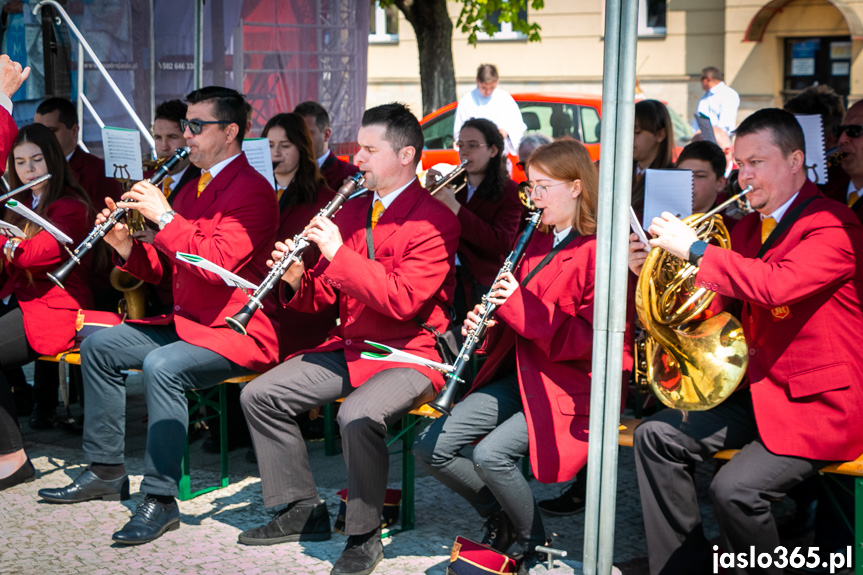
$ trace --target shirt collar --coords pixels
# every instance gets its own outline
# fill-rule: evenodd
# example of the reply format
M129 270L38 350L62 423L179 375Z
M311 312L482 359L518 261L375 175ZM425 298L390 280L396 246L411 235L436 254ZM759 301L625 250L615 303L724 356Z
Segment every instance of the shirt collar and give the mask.
M328 150L323 154L323 155L318 158L317 159L317 164L320 169L326 160L332 151Z
M374 192L373 204L377 200L381 201L386 210L398 196L409 186L417 179L414 177L405 185L384 197L380 197L377 191Z
M174 191L188 168L189 164L185 164L187 165L181 169L181 170L174 174L169 174L169 176L172 180L170 186L171 190Z
M570 226L565 229L560 231L553 231L554 239L553 246L555 246L568 236L573 226Z
M202 170L202 174L205 173L209 173L214 180L220 172L231 162L239 156L242 152L237 154L219 162L213 166L208 170Z
M799 192L797 192L785 203L774 211L774 212L766 216L762 214L761 218L762 220L769 217L774 219L778 225L782 218L799 194Z

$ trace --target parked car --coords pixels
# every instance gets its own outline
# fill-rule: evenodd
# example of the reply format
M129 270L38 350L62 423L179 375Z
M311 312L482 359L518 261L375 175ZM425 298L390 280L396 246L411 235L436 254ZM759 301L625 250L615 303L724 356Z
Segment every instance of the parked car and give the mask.
M600 123L602 104L601 96L578 94L532 93L511 94L521 110L523 119L527 127L526 135L541 133L552 138L570 136L584 143L594 161L600 158ZM453 135L454 119L457 102L453 102L425 116L420 122L425 138L425 145L422 156L422 169L426 170L439 163L459 165L458 153L453 148L454 140ZM677 114L669 108L674 128L677 147L685 145L692 137L691 127ZM524 179L523 172L517 168L518 157L510 156L513 169L513 179L520 181Z

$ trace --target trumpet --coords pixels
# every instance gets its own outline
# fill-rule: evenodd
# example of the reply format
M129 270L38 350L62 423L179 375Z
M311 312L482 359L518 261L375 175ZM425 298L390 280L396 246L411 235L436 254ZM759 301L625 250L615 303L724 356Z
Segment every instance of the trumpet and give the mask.
M117 208L109 216L105 222L96 226L78 247L73 251L66 248L71 257L53 272L46 274L59 288L65 289L64 282L86 254L95 246L96 242L107 234L126 214L128 210L124 208ZM187 158L190 151L189 147L185 147L176 151L174 155L157 169L153 175L147 181L157 187L162 181L179 163Z
M301 233L294 236L293 241L296 247L289 253L276 262L264 280L253 293L249 295L247 303L233 316L225 318L226 323L235 331L243 335L247 334L246 327L256 310L263 306L262 301L278 283L281 277L289 268L292 264L300 260L304 251L312 243ZM364 180L363 174L359 172L342 185L335 196L316 216L331 218L341 207L344 202L368 191L362 187Z
M452 183L466 171L467 160L463 160L460 165L451 171L446 175L436 175L434 185L429 191L430 195L434 196L438 192ZM465 182L455 190L456 194L466 183Z
M481 341L490 322L497 308L495 304L489 301L495 284L505 274L512 271L517 265L534 232L541 222L542 209L536 209L531 213L527 226L519 238L514 248L504 262L495 279L489 292L483 296L482 301L485 310L475 328L468 332L461 349L444 386L439 394L429 405L437 411L446 415L450 415L460 385L464 380L461 376L468 365L471 357Z

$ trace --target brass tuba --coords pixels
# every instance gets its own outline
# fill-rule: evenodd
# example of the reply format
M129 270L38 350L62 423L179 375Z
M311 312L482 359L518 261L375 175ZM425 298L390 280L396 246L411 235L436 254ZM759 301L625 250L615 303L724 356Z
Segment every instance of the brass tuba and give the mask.
M656 247L648 255L639 277L635 297L638 318L648 335L644 342L644 376L653 393L668 407L694 411L707 410L724 401L736 388L746 373L749 353L740 321L725 311L699 322L714 297L715 293L695 286L694 278L698 268ZM695 230L700 240L730 250L729 233L718 212L750 191L750 187L706 214L693 214L683 221Z

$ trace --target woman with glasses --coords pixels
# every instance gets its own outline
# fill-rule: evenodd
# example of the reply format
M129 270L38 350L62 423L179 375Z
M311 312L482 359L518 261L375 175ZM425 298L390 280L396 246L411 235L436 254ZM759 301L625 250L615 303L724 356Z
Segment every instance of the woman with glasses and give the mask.
M636 103L635 108L635 121L633 147L633 182L631 204L640 220L643 218L645 179L644 172L648 169L668 169L673 168L674 136L672 123L667 109L663 103L656 100L643 100Z
M517 234L523 211L518 195L518 185L507 176L503 137L495 124L485 119L472 118L463 124L457 144L460 160L466 163L466 183L459 191L452 187L447 187L437 192L434 197L446 204L461 221L461 235L456 259L457 273L457 285L454 304L457 320L461 321L488 290L512 245ZM426 188L433 188L433 178L436 172L428 170Z
M326 183L318 168L314 153L311 135L303 117L294 113L280 113L269 119L262 132L262 137L268 138L276 183L276 193L280 211L279 240L292 238L303 230L317 213L334 197L335 193ZM326 317L316 316L312 321L301 317L301 313L283 306L277 306L280 325L280 352L282 357L300 350L310 348L324 341L327 334L334 325L338 310ZM317 260L319 253L313 244L303 253L307 268L311 268Z
M23 230L24 237L0 238L3 243L0 261L0 300L9 302L0 305L0 491L35 478L35 470L25 454L16 416L15 405L9 386L7 373L43 355L55 355L73 347L78 310L93 308L92 296L87 280L89 261L77 267L65 282L65 290L56 286L45 275L69 257L58 240L47 231L10 209L1 218ZM78 245L90 231L94 217L90 198L74 178L56 137L48 127L34 123L22 128L13 143L8 170L10 185L13 189L49 173L53 177L17 195L14 200L38 214L72 239L72 246Z
M421 465L465 499L486 520L483 542L504 553L515 543L515 554L522 557L519 573L526 573L537 561L536 547L548 541L532 492L517 463L520 458L529 454L534 476L544 483L568 481L586 464L591 364L597 187L597 171L584 145L569 138L540 147L530 157L527 171L533 199L551 233L534 233L519 267L495 283L490 301L499 306L483 346L489 354L465 399L454 406L452 414L436 420L419 437L413 449ZM462 333L475 327L484 308L479 304L467 316ZM471 457L461 454L462 449L478 440Z

